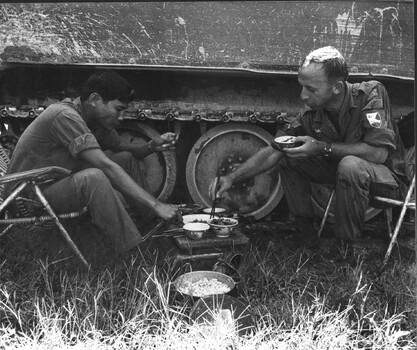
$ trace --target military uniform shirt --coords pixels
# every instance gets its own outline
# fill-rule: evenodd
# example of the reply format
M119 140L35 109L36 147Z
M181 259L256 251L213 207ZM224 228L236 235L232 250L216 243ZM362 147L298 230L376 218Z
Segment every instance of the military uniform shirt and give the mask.
M321 141L350 144L348 143L364 142L375 147L386 147L389 153L384 165L388 167L399 184L403 193L410 181L411 176L405 160L405 150L399 135L397 126L392 114L391 106L385 87L379 82L373 81L351 84L346 81L346 92L343 104L338 119L338 131L329 118L326 111L322 110L315 111L308 109L296 117L285 134L298 136L307 135Z

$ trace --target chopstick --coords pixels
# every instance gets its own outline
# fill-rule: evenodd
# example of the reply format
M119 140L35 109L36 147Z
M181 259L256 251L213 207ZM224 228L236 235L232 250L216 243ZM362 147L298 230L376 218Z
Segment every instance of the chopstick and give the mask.
M142 237L142 242L145 241L157 232L165 223L164 219L163 221L162 219L156 226L149 231L146 235Z
M216 178L215 191L215 197L213 201L211 210L210 215L210 219L214 217L218 197L217 196L218 187L219 183L220 176L220 172L219 172Z

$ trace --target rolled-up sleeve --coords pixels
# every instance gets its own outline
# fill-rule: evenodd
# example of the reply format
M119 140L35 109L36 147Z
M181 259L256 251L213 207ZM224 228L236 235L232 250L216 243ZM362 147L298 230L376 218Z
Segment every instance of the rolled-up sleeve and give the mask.
M70 153L73 157L75 157L81 152L88 149L99 148L100 148L93 134L89 133L88 134L84 134L77 137L68 145L68 149Z

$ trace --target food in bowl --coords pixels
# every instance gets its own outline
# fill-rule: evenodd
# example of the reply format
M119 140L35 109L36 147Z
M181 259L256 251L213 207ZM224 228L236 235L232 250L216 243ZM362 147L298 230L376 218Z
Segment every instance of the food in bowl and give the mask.
M192 295L196 297L203 297L216 294L224 294L229 292L230 288L228 285L220 281L215 278L201 278L203 279L193 282L184 283L184 284L178 288L179 292L186 294Z
M208 222L210 219L210 214L190 214L188 215L184 215L182 216L184 225L185 224L199 222L208 223ZM216 218L218 217L216 216L215 216Z
M206 271L195 271L186 273L178 277L173 283L176 290L183 294L195 297L203 297L216 294L225 294L231 291L236 286L234 281L229 275L214 271Z
M279 150L283 150L285 148L292 148L301 146L303 143L304 142L296 141L294 140L297 139L293 136L283 136L275 138L271 145L275 148Z
M208 223L214 232L217 237L229 237L238 223L238 220L231 218L224 217L220 218L215 218L211 219Z
M184 229L187 236L188 237L192 239L197 240L202 239L204 232L206 232L210 227L207 223L201 222L192 222L184 225L183 228Z

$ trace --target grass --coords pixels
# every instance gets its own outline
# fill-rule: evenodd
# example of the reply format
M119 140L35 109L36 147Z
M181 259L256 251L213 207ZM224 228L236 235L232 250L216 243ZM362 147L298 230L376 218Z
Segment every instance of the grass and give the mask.
M252 327L243 334L227 328L221 318L213 327L191 323L189 317L193 301L185 300L175 293L170 282L173 270L168 261L157 265L151 254L143 260L136 254L125 260L124 265L110 265L87 272L75 268L73 259L52 261L47 257L38 257L24 252L23 248L12 252L13 242L4 242L0 246L1 255L0 272L0 349L88 349L350 349L414 349L417 345L417 326L416 305L413 291L416 285L416 267L412 254L402 254L401 265L394 255L384 273L378 276L372 265L382 258L380 253L362 251L358 256L358 264L354 269L348 265L317 257L311 257L303 250L290 248L281 240L257 240L252 237L252 243L245 253L240 272L241 283L237 284L234 296L251 308ZM213 314L214 320L219 320L218 314Z

